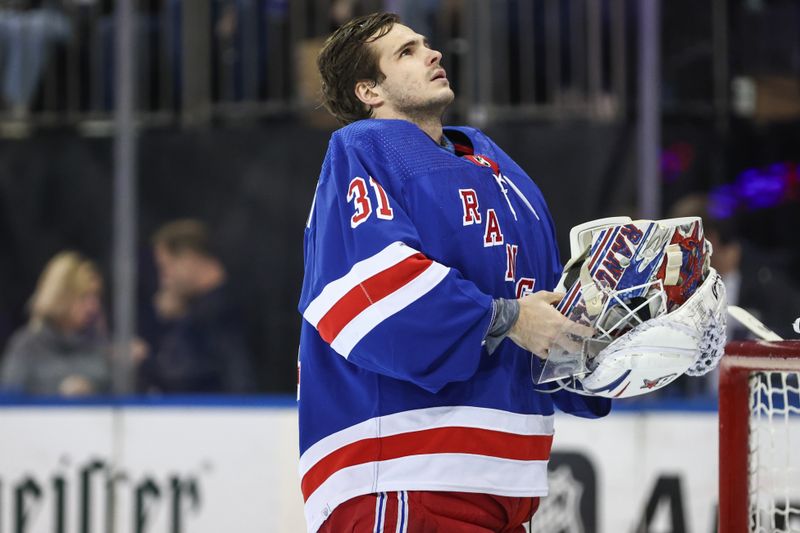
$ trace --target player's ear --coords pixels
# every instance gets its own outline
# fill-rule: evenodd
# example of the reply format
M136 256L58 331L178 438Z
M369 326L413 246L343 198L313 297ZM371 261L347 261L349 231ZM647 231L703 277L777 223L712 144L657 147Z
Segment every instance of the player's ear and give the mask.
M356 83L355 88L355 96L368 107L373 108L380 106L383 102L383 98L380 90L377 84L372 80L361 80Z

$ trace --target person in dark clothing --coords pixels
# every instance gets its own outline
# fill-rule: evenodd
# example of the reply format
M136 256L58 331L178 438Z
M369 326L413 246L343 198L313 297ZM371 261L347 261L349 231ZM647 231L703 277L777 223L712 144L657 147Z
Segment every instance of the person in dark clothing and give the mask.
M740 237L735 216L724 218L715 215L712 200L707 194L694 193L677 200L668 213L672 217L700 216L703 220L705 236L712 245L711 264L723 279L728 305L736 305L743 308L784 339L795 339L797 335L792 329L792 322L800 313L800 290L787 273L777 256L773 257L746 240ZM717 395L719 371L715 370L701 380L682 375L671 389L685 396ZM729 315L727 323L727 341L756 339L755 335Z
M223 264L211 251L207 227L200 221L187 219L170 222L157 231L153 238L153 245L159 276L159 288L153 301L156 311L164 326L164 332L152 354L139 368L139 390L144 392L183 393L245 393L253 390L252 362L238 309L228 295L226 270Z
M740 236L736 219L732 217L722 218L713 215L711 200L707 195L696 194L683 197L671 209L671 216L699 216L703 218L705 236L713 245L712 265L722 277L726 287L728 304L740 306L748 311L783 338L790 339L798 337L791 325L800 313L800 288L790 277L786 263L779 254L767 252ZM753 335L735 320L728 320L728 340L743 340Z

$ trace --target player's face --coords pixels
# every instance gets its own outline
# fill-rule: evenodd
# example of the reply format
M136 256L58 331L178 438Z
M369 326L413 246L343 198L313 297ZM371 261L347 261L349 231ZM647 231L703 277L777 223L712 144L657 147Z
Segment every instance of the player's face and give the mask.
M444 69L440 66L441 53L429 47L426 39L408 27L401 24L395 24L388 33L370 44L379 57L379 68L386 78L374 88L383 100L383 104L375 109L375 117L383 118L415 117L421 115L436 115L439 119L445 108L454 100L454 94L451 88Z

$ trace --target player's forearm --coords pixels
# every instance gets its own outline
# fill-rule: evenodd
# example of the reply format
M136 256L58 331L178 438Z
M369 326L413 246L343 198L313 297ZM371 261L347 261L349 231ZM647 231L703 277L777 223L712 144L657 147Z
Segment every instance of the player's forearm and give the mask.
M493 318L485 339L487 351L491 355L505 338L510 330L518 320L520 309L518 300L514 299L497 298L493 302L494 313Z

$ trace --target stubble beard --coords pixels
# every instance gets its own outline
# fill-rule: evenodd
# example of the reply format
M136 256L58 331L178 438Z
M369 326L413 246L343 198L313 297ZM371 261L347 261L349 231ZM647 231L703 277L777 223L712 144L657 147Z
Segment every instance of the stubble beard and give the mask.
M454 94L452 90L447 91L443 91L435 96L426 100L418 100L408 95L404 95L398 98L395 107L397 112L411 121L418 124L427 123L433 121L441 121L445 111L454 100Z

